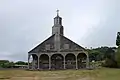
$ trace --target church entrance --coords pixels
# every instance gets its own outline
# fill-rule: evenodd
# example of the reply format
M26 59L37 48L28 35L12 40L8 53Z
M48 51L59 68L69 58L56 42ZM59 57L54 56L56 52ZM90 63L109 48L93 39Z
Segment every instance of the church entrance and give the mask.
M63 69L63 61L64 57L60 54L53 54L51 57L51 69Z
M40 57L39 62L40 60L40 69L49 69L49 56L46 54L42 54Z
M65 57L66 65L66 69L75 69L76 68L76 64L75 55L71 53L67 54Z
M86 68L86 63L87 55L84 53L79 53L77 57L78 67L78 69L85 68Z

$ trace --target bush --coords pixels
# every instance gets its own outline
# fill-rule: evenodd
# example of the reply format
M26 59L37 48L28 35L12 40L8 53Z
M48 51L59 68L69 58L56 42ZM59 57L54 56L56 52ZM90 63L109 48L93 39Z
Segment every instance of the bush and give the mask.
M12 62L7 61L9 60L1 60L0 63L0 67L3 68L10 68L14 66L14 63Z
M119 46L116 53L116 61L119 68L120 66L120 46Z
M117 66L117 62L116 61L109 58L106 58L104 63L102 65L103 67L116 68Z

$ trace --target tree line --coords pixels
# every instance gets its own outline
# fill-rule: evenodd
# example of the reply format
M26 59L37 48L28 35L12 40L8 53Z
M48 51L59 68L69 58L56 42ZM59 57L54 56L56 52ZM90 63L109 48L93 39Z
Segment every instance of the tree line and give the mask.
M103 62L102 65L102 66L109 67L113 68L120 67L120 32L118 32L117 35L116 42L116 46L118 47L107 47L107 46L95 48L93 49L88 49L89 57L90 63L93 59L95 61L99 61Z
M0 60L0 68L12 68L16 65L28 65L28 63L23 61L12 62L8 60Z

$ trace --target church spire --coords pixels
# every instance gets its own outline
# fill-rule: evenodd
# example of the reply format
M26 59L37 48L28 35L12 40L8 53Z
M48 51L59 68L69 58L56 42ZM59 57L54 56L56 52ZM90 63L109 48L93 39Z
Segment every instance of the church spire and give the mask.
M59 15L59 10L55 11L57 12L57 15L54 19L54 24L52 28L52 34L59 34L63 35L63 28L62 23L62 19Z
M57 12L57 15L54 19L54 25L62 25L62 19L59 15L59 10L55 11Z
M57 16L59 16L59 10L55 11L57 12Z

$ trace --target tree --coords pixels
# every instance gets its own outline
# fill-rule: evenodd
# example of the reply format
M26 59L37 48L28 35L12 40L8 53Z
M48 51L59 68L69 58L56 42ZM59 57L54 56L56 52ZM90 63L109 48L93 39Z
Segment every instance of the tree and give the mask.
M7 60L0 60L0 67L5 68L10 68L14 66L14 62L10 62Z
M119 46L120 46L120 32L117 33L116 45Z
M9 62L9 64L8 68L12 68L15 64L14 62Z
M103 55L97 48L95 49L88 50L89 54L90 61L94 60L97 61L101 61L103 57Z
M106 50L105 58L114 59L115 59L115 52L112 48L108 48L107 52Z
M116 68L117 66L117 64L115 60L110 58L106 58L105 60L105 64L103 66L111 68Z
M96 61L100 61L105 60L106 56L106 54L107 50L111 47L103 46L105 47L100 47L92 49L89 49L88 51L89 53L90 61L95 60Z
M115 58L116 58L117 64L119 68L120 66L120 32L117 33L116 44L118 47Z
M27 65L27 62L19 61L14 64L21 65Z
M113 48L108 48L108 50L106 52L105 58L105 62L104 66L106 67L110 67L113 68L117 67L117 62L115 60L115 50L114 52Z

